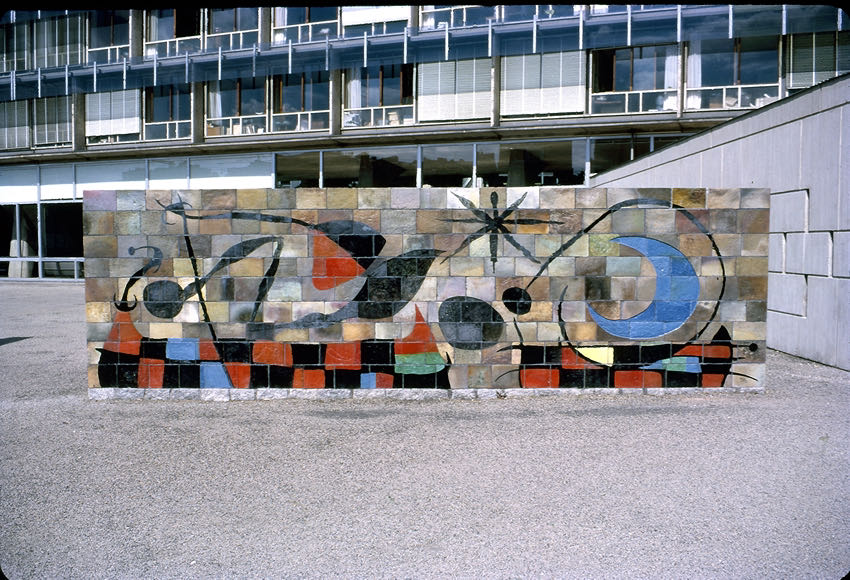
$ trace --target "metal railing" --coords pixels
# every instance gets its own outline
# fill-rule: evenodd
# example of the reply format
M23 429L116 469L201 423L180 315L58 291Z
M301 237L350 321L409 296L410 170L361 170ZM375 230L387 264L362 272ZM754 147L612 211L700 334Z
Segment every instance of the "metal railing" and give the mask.
M777 84L770 84L766 85L746 85L690 89L686 89L685 106L686 110L758 108L779 99L779 88Z
M206 136L211 137L233 135L258 134L265 133L267 129L266 122L266 114L252 115L214 118L207 118L206 131Z
M144 139L147 141L181 139L191 137L191 121L187 120L180 121L152 122L144 124Z
M249 48L255 45L259 44L259 29L248 30L222 33L211 33L206 35L206 51L216 51L220 48L225 51Z
M643 113L647 112L670 111L678 111L678 103L677 90L657 90L599 93L591 95L591 114Z
M323 41L327 38L334 39L338 37L338 20L316 22L276 27L272 28L272 45L284 45L291 41L293 44L306 42Z
M148 42L145 43L145 57L152 58L155 53L157 57L163 57L180 55L186 53L193 53L200 52L202 40L201 34L196 36Z
M369 107L353 109L345 109L343 112L343 127L364 127L389 126L412 125L414 122L413 105L399 105L401 106Z
M120 62L125 58L130 59L129 44L101 47L88 49L87 56L88 62L109 63Z
M272 132L287 132L321 130L328 129L330 116L328 110L310 111L290 113L281 113L272 115Z

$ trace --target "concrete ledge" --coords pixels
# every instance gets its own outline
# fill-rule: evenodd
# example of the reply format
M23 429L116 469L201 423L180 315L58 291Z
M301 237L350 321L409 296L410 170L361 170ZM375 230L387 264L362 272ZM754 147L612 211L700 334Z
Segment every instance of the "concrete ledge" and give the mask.
M653 388L515 388L421 389L273 389L190 389L176 388L172 389L108 388L89 388L88 398L93 401L116 400L196 400L217 402L292 399L323 401L350 399L382 399L418 401L455 399L460 400L489 400L536 397L563 397L597 395L622 396L649 395L653 396L674 395L690 395L708 393L765 393L764 387L729 386L712 388L687 387Z

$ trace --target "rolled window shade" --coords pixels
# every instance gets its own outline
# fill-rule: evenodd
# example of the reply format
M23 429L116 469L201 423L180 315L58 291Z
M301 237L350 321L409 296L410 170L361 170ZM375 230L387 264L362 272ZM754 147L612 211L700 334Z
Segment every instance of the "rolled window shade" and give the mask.
M9 101L4 103L0 103L0 148L5 149L9 149L26 148L30 146L28 118L28 101L24 100L22 101Z
M484 58L462 60L421 63L418 67L418 75L417 84L418 88L417 103L419 120L424 121L483 118L489 117L492 104L492 98L490 92L490 59Z

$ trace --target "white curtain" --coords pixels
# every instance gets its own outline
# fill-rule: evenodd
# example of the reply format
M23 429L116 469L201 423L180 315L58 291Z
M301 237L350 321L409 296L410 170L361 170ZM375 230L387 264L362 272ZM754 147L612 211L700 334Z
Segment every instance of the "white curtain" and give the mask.
M687 89L702 87L702 65L701 40L691 40L689 46L687 64ZM701 99L698 93L693 95L688 95L686 101L686 107L689 109L697 109L701 107Z
M347 97L346 108L351 109L358 109L362 107L362 70L358 68L347 69Z
M678 54L676 49L672 47L668 47L665 59L665 74L664 89L674 89L678 87L678 78L679 74L678 59Z
M207 116L213 118L218 118L222 117L222 104L220 88L220 82L213 85L211 85L208 95L208 101L209 99Z

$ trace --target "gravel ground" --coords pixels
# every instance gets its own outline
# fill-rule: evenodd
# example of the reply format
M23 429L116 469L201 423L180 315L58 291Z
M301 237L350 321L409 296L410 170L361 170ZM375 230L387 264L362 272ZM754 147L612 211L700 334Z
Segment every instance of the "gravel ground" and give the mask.
M8 578L525 578L842 578L850 569L850 373L771 351L764 394L600 395L472 400L407 401L378 399L331 401L280 400L241 402L87 400L83 286L77 283L0 283L0 566Z

